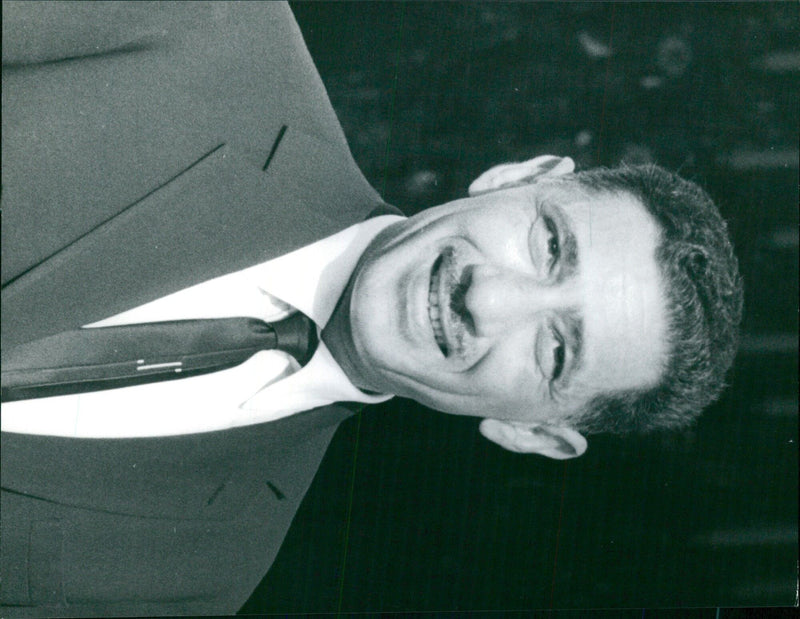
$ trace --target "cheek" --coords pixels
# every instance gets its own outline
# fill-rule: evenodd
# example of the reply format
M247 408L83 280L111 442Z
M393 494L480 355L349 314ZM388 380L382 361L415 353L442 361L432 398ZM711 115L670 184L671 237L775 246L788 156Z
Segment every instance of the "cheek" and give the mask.
M386 306L388 296L373 288L366 288L356 291L351 302L350 322L353 340L358 350L368 359L381 356L381 351L391 345L390 336L393 332L389 319L391 315Z
M489 383L483 382L467 374L443 374L433 371L411 372L407 373L388 366L380 367L376 365L384 383L391 393L412 399L430 408L450 414L481 417L505 415L508 410L521 407L512 405L512 401L502 389L498 391L496 382Z
M488 207L480 211L472 211L458 222L458 234L476 247L485 260L517 270L530 270L529 234L532 222L531 216L522 207L506 206Z

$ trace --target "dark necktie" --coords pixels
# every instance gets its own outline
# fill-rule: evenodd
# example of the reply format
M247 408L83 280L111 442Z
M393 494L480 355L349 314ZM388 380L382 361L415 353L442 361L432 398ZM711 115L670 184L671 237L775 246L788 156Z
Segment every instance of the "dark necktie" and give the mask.
M12 348L2 353L2 402L88 392L188 377L217 371L239 365L261 350L278 349L290 353L302 366L309 361L316 347L318 339L314 323L299 311L283 321L272 323L246 317L202 320L185 320L83 329L64 332Z

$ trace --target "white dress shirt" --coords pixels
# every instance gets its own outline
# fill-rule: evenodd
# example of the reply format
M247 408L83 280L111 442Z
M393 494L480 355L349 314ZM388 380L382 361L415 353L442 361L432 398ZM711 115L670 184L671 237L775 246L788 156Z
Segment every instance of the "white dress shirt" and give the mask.
M365 394L351 383L321 340L312 360L302 369L288 353L276 350L259 352L241 365L207 375L88 393L17 401L2 405L2 431L88 438L154 437L220 430L270 421L337 401L382 402L393 396ZM369 242L384 228L402 217L388 215L372 218L312 244L259 265L207 281L84 327L97 327L168 320L249 316L271 321L282 319L296 309L313 319L319 330L326 325L359 259Z

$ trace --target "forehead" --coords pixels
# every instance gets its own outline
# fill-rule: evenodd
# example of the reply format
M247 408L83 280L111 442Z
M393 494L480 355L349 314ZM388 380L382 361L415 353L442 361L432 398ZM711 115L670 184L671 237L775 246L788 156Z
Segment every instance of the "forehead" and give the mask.
M661 376L667 352L666 305L661 273L655 256L660 237L658 225L637 198L627 193L596 192L569 185L550 193L549 199L563 215L563 223L575 237L578 267L574 284L576 288L584 323L585 361L580 380L586 390L593 392L646 387L655 384Z

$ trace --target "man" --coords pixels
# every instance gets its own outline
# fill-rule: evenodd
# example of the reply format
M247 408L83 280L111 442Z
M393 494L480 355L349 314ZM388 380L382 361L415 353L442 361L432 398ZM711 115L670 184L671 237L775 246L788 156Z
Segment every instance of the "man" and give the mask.
M578 457L587 448L583 432L676 427L686 423L717 395L733 355L742 292L724 224L703 191L657 168L574 173L571 160L547 156L491 169L470 186L471 197L404 219L382 202L358 171L288 8L274 4L7 3L3 23L3 352L71 330L192 318L259 317L299 309L317 322L323 341L303 369L268 351L223 372L173 381L8 403L3 410L3 602L21 613L86 615L235 613L268 569L339 422L351 415L356 402L376 402L401 394L444 412L480 416L483 435L508 449L558 458Z

